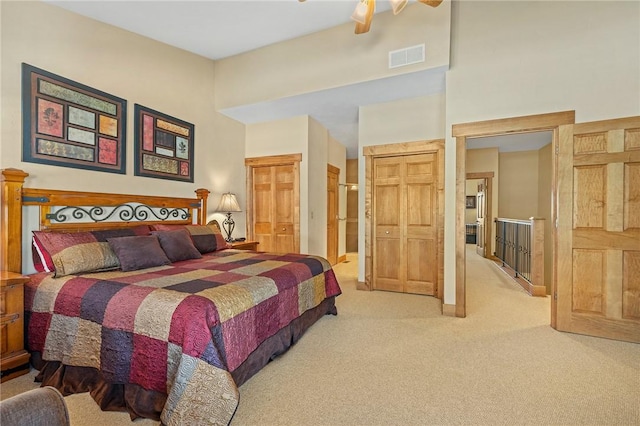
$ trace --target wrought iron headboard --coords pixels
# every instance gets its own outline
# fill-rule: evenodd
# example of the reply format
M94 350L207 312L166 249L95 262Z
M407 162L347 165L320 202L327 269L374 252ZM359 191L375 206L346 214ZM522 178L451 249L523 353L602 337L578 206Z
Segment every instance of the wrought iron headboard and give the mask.
M22 244L26 239L22 234L23 206L39 206L39 229L64 232L73 232L138 226L144 224L206 224L207 202L209 191L205 189L196 189L197 198L182 198L57 190L27 188L23 187L24 181L28 174L18 169L4 169L1 176L2 206L0 218L1 232L0 268L4 271L21 272L22 266Z

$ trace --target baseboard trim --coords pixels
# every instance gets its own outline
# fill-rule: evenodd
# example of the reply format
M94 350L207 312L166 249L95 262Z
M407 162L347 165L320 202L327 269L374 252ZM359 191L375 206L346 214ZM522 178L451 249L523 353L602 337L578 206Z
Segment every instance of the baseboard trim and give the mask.
M443 302L442 307L442 313L444 316L448 316L455 317L456 315L456 305L454 304L444 304Z
M358 281L357 284L356 289L358 290L371 291L372 289L363 281Z
M337 260L337 263L341 263L347 260L347 258L346 254L342 254L344 255L339 256Z
M502 266L502 261L496 258L494 265L511 279L521 286L530 296L539 297L547 297L546 286L542 285L535 285L516 275L513 269L506 265Z

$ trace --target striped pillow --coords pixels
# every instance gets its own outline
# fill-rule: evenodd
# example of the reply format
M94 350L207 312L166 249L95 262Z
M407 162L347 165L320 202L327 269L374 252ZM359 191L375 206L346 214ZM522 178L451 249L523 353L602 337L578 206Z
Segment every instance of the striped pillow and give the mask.
M147 225L139 227L87 232L65 233L38 231L33 232L34 267L40 271L55 272L54 276L59 277L72 274L117 269L120 265L117 257L107 242L107 238L141 235L147 235L151 231Z

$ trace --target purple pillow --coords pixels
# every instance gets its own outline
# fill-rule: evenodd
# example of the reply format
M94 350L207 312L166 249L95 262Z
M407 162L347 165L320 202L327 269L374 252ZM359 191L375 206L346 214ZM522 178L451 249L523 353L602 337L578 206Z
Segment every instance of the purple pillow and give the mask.
M109 247L114 251L119 261L122 271L130 271L158 266L166 265L171 263L169 259L161 247L157 237L153 235L147 236L131 236L115 238L108 238Z
M225 240L219 229L213 225L176 225L156 224L151 226L154 231L169 231L179 229L185 229L189 232L194 245L198 250L202 254L224 249L231 247Z
M171 262L175 262L184 260L201 258L202 256L198 250L194 245L189 232L185 228L169 231L152 231L152 235L155 235L158 239L163 250Z

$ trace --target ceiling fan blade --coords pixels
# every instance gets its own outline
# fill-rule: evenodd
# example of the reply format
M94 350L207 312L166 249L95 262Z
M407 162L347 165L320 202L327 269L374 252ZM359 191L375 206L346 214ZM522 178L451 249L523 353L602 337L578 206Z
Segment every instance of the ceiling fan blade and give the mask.
M370 20L368 24L355 23L355 34L360 34L367 33L370 29Z
M432 7L436 7L440 5L441 4L443 0L417 0L420 2L424 4L428 5Z
M375 9L375 0L368 0L367 10L364 23L356 22L355 29L355 34L360 34L367 33L370 29L372 19L374 15Z

